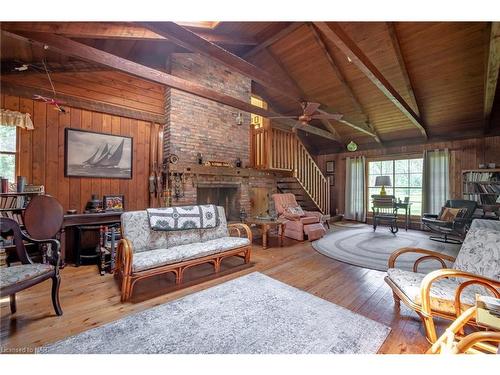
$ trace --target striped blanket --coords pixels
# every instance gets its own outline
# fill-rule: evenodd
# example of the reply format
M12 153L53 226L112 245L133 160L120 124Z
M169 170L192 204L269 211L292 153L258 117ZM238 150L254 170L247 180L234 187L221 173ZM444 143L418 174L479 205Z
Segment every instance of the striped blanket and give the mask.
M152 230L161 231L173 231L189 229L203 229L214 228L218 226L220 222L217 206L213 205L196 205L194 206L184 206L160 208L150 208L146 210L148 215L150 226Z

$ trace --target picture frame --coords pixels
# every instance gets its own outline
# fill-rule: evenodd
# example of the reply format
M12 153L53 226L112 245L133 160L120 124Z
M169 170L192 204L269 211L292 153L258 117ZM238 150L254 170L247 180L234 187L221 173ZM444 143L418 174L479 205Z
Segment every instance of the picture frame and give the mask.
M112 178L123 179L132 179L133 171L133 138L131 137L71 128L65 128L65 150L64 171L66 177Z
M335 161L327 161L326 164L326 173L329 174L334 174L335 172Z
M328 180L330 187L334 187L335 185L335 175L329 175L328 178Z
M124 202L125 200L124 195L104 195L103 198L103 209L106 211L118 211L116 212L124 211Z

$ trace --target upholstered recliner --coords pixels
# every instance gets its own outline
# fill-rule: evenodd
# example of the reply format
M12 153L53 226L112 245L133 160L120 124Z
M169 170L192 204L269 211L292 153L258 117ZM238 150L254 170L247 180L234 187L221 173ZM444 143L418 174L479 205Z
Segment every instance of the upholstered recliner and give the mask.
M394 251L389 260L389 267L385 280L393 290L395 303L399 305L401 300L418 314L425 324L427 338L432 343L436 341L437 337L434 326L433 317L439 317L454 320L465 309L474 305L476 294L492 294L500 299L500 222L477 219L473 221L456 259L451 256L424 249L414 248L404 248ZM413 272L396 268L396 259L404 253L418 253L423 255L414 263ZM418 265L422 262L429 260L438 261L443 268L426 274L418 273Z
M322 237L326 232L322 224L320 224L322 215L320 212L308 211L302 211L304 214L295 214L290 212L288 208L297 208L301 209L295 198L295 195L290 193L286 193L282 194L273 194L273 198L276 211L281 219L285 220L284 231L285 236L299 241L303 241L306 234L309 240L314 240Z
M422 223L433 232L440 234L437 236L431 236L430 239L440 242L460 244L462 239L465 235L466 231L472 220L472 217L477 207L477 202L469 200L460 200L456 199L446 201L444 208L456 208L461 209L460 215L458 215L453 221L444 221L439 219L440 215L424 213L422 217Z

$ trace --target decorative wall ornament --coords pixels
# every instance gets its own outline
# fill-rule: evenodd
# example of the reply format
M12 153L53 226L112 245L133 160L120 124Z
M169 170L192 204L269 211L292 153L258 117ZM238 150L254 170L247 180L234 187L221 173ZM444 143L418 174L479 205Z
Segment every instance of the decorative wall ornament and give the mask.
M351 152L355 152L358 148L358 145L353 141L351 141L347 146L347 150Z

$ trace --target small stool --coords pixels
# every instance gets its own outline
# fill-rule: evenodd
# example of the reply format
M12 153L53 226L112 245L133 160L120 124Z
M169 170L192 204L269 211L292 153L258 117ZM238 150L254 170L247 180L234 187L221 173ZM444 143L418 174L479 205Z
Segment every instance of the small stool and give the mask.
M100 226L76 226L76 235L75 258L75 266L79 267L82 263L82 260L93 259L97 262L100 257L100 252L99 248L100 248L99 244L91 248L82 248L82 237L85 232L89 231L100 232Z
M309 241L312 241L317 240L321 238L326 234L326 230L323 225L323 224L319 223L315 223L313 224L309 224L304 226L304 231L307 236Z

